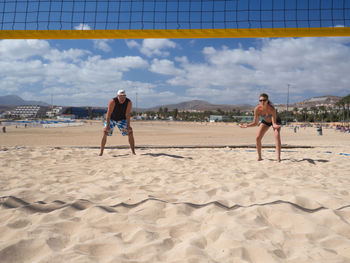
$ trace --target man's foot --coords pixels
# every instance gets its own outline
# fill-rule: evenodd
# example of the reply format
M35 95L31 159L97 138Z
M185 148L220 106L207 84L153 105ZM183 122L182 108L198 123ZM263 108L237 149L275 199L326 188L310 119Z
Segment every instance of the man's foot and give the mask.
M258 157L257 161L259 161L264 160L260 157Z
M103 152L102 152L98 155L101 156L103 155Z

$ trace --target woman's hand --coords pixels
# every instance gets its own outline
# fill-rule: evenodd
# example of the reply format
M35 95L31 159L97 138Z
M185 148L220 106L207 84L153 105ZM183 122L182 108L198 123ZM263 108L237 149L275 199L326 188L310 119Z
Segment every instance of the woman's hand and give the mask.
M239 126L242 128L247 128L248 127L247 124L240 124Z

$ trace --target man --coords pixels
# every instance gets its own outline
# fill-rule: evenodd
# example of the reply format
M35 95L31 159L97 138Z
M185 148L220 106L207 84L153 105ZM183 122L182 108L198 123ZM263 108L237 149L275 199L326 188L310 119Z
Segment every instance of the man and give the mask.
M110 100L108 107L107 113L106 120L104 125L103 136L101 143L101 148L99 156L102 156L107 139L107 136L111 136L113 133L114 127L118 127L123 136L128 135L129 142L132 154L135 154L135 146L132 128L130 125L130 114L132 106L132 102L127 98L126 99L126 94L124 90L119 90L116 97Z

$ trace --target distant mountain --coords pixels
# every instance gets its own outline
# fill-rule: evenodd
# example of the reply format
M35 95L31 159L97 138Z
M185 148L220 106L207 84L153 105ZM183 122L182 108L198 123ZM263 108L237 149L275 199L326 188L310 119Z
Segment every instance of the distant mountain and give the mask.
M330 104L333 105L337 103L338 101L342 99L342 97L329 95L324 96L314 97L304 100L305 101L295 103L296 105L301 106L310 107L318 105Z
M216 104L212 104L206 101L198 100L193 100L174 104L162 105L150 108L144 109L133 109L138 112L154 111L158 111L160 107L164 108L168 108L169 112L177 108L180 111L204 111L208 110L215 111L218 109L225 111L230 111L234 109L244 111L250 111L254 109L254 106L246 104L240 105ZM288 106L292 107L293 105L299 107L310 107L318 105L327 104L334 104L339 101L343 97L328 95L326 96L313 97L300 102L292 103ZM279 104L278 107L285 107L285 104Z
M0 96L0 106L11 106L30 105L34 105L45 106L49 106L49 104L41 101L30 101L24 100L20 97L16 95L9 95L5 96Z
M180 111L203 111L210 110L214 111L215 110L220 109L224 111L229 111L233 109L240 110L248 110L252 108L254 106L248 105L239 105L217 104L212 104L206 101L198 100L190 100L192 101L188 101L175 104L162 105L146 109L142 109L142 111L158 111L161 106L164 110L164 108L168 108L169 112L175 109L177 109Z
M317 103L321 102L326 103L335 103L342 99L342 97L327 95L326 96L314 97L303 101L302 103L313 103L317 102Z

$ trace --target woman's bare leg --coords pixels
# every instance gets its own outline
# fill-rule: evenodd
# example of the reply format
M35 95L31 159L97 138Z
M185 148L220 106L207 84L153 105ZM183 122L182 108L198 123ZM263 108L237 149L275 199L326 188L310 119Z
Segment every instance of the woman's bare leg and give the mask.
M258 132L256 138L256 144L258 155L258 161L262 160L262 157L261 152L262 146L261 142L264 135L267 131L269 128L270 127L262 123L259 125Z
M281 153L281 147L280 130L281 130L279 127L278 129L274 129L274 134L276 146L277 160L279 162L281 161L280 157Z

